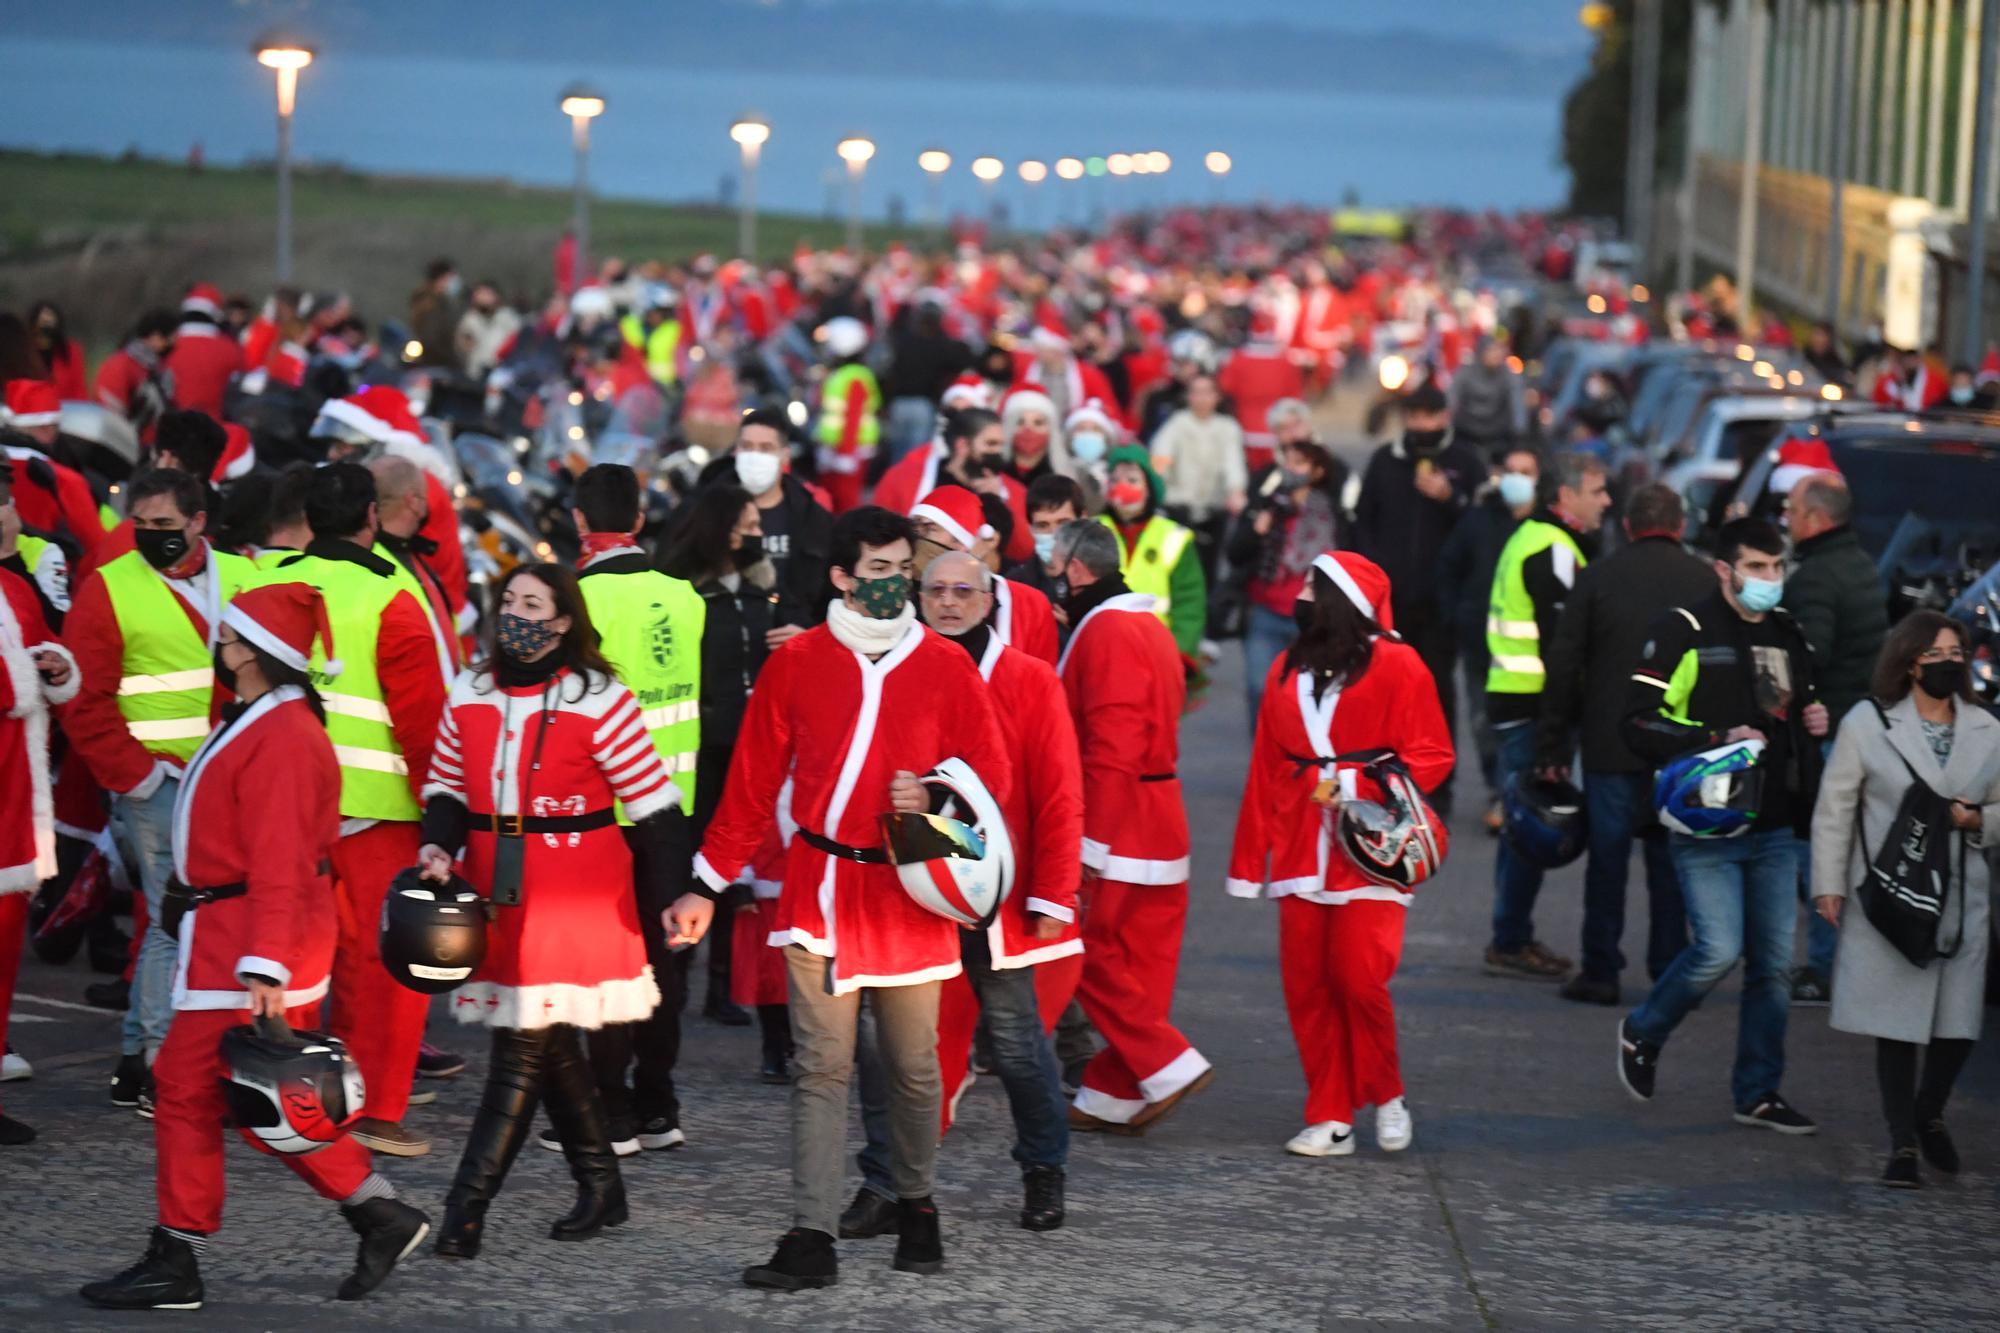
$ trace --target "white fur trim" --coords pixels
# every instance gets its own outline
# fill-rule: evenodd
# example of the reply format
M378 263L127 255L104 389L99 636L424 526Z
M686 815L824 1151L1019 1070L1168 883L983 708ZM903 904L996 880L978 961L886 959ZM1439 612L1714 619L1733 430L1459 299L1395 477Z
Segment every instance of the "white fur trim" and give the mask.
M35 665L10 602L0 594L0 662L4 665L15 699L9 715L23 722L23 747L29 768L31 795L30 818L35 855L33 863L25 868L34 875L33 883L18 886L6 884L3 891L35 887L41 879L54 875L57 871L52 793L49 769L49 693ZM73 658L63 649L71 670L71 697L81 679ZM38 647L57 647L48 643Z
M1188 878L1190 863L1188 855L1172 859L1139 858L1111 855L1108 844L1085 837L1082 842L1082 863L1102 878L1119 882L1147 886L1168 886L1184 884Z
M79 692L81 685L81 672L71 651L60 643L49 641L31 646L31 651L43 651L55 653L65 661L70 669L66 683L62 685L53 685L43 682L41 686L42 696L47 705L56 706L71 702Z
M551 983L515 987L474 980L460 987L451 1001L452 1012L459 1022L520 1030L534 1030L562 1023L590 1030L647 1018L659 1005L661 996L649 964L637 977L585 986L566 983Z
M40 412L36 413L7 413L7 424L24 429L59 424L60 412Z
M1103 1121L1119 1124L1127 1124L1146 1107L1147 1102L1142 1099L1121 1099L1085 1086L1080 1088L1073 1103L1076 1109Z
M239 959L234 970L236 976L241 980L252 975L272 978L281 986L288 986L292 976L291 970L276 960L260 956L246 956Z
M1141 1090L1150 1102L1158 1102L1182 1090L1213 1067L1195 1048L1189 1047L1155 1073L1139 1080Z
M693 863L693 873L718 894L722 892L738 881L736 877L728 876L716 868L704 852L696 854Z
M1075 914L1073 909L1039 898L1030 896L1025 904L1028 912L1041 915L1067 923L1075 921Z
M1018 954L1007 954L1002 951L994 952L991 961L992 970L1013 970L1037 965L1084 952L1085 947L1081 937L1040 946Z
M978 539L987 539L997 535L991 525L982 523L976 534L966 528L942 508L926 503L919 503L911 509L909 517L927 519L943 528L961 543L968 552Z
M1056 411L1053 399L1039 389L1022 388L1011 391L1003 400L1002 409L1003 421L1012 424L1022 414L1030 410L1040 411L1049 418L1052 429L1056 424Z
M255 645L293 669L302 672L309 671L309 660L294 647L265 627L246 611L240 602L232 600L223 611L222 620Z
M1136 613L1150 615L1155 614L1156 598L1150 594L1129 592L1112 596L1088 612L1076 626L1060 657L1057 669L1060 676L1084 631L1093 619L1108 611Z
M1379 616L1375 607L1368 599L1348 572L1333 555L1323 553L1312 561L1313 568L1326 574L1362 614L1372 621L1379 621Z

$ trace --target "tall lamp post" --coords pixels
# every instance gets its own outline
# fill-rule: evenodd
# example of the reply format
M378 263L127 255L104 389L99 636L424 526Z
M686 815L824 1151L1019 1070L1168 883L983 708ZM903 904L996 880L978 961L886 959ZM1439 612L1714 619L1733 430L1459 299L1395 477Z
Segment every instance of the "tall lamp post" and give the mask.
M1225 180L1233 165L1232 157L1226 151L1212 150L1205 155L1204 164L1213 177L1215 198L1219 201L1223 194Z
M252 47L260 64L275 70L277 94L277 209L275 269L277 282L287 282L291 276L291 127L296 95L298 72L311 63L316 54L314 48L286 34L267 31Z
M1164 151L1154 150L1144 154L1150 174L1163 176L1168 173L1172 165L1170 156ZM1163 206L1171 199L1164 185L1159 197Z
M838 154L847 164L849 190L848 195L847 242L848 250L857 255L861 252L861 212L862 184L867 164L877 149L872 140L859 136L851 136L840 141L837 147Z
M1004 163L997 157L988 155L975 158L971 164L971 171L981 183L982 197L988 224L994 224L994 196L995 184L1005 172Z
M1038 209L1039 187L1050 173L1046 162L1034 159L1027 159L1020 163L1017 169L1021 179L1028 186L1024 220L1029 231L1035 230L1039 224Z
M1073 182L1083 179L1086 173L1086 165L1083 159L1072 156L1065 156L1057 160L1054 165L1054 171L1058 178L1067 182ZM1068 214L1059 202L1057 209L1057 215L1059 220Z
M762 146L770 137L770 126L759 116L748 113L730 126L730 136L740 147L742 172L738 248L739 256L748 262L755 264L756 220L756 175Z
M560 94L559 105L562 112L571 118L575 153L574 218L575 252L574 278L578 289L587 283L589 270L589 206L587 164L590 141L590 122L606 110L606 102L602 94L582 84L573 84Z
M923 150L918 156L918 165L927 175L926 204L928 223L934 228L941 228L943 223L941 194L942 178L952 165L952 158L949 152L936 148Z

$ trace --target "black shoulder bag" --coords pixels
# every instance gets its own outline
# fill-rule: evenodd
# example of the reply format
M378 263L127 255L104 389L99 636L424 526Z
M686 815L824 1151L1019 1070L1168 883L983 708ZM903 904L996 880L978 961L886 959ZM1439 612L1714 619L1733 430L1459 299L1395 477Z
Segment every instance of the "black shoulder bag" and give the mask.
M1875 854L1869 855L1863 822L1857 813L1856 833L1867 868L1854 892L1871 926L1918 968L1926 966L1934 959L1955 957L1963 942L1965 838L1958 836L1955 870L1952 854L1951 802L1931 789L1899 752L1910 781L1888 832ZM1943 911L1955 876L1959 883L1957 935L1948 951L1938 947ZM1887 736L1890 724L1879 703L1873 705Z

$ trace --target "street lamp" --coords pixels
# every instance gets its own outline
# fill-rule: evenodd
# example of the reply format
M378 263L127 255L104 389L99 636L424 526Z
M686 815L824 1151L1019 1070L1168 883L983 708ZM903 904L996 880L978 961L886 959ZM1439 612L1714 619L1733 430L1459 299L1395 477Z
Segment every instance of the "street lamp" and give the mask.
M995 208L994 201L995 184L1004 174L1004 164L998 157L984 155L974 159L971 164L971 171L981 183L982 199L989 224L993 221Z
M1020 163L1017 169L1021 179L1029 186L1025 210L1027 227L1032 232L1038 224L1038 213L1037 204L1040 184L1047 179L1049 172L1047 164L1037 159L1027 159Z
M292 36L274 31L265 33L254 43L252 50L259 63L275 71L277 94L277 205L276 280L284 283L291 278L291 124L295 103L298 72L312 62L316 53L312 47Z
M741 258L755 264L756 211L756 175L762 145L770 138L770 125L752 112L741 117L730 126L730 136L740 147L743 183L740 206L738 251Z
M952 166L951 154L937 147L921 151L918 157L918 165L927 174L927 209L931 226L937 227L942 225L941 178Z
M1058 159L1054 165L1055 173L1060 180L1072 182L1083 179L1086 174L1086 165L1082 159L1071 156ZM1057 212L1059 218L1064 216L1064 210L1059 202Z
M1214 179L1214 196L1219 200L1222 194L1225 180L1233 165L1230 155L1226 151L1212 150L1205 155L1203 163Z
M575 284L579 289L588 282L589 228L587 161L589 149L591 121L606 110L606 100L600 93L580 83L570 85L559 94L559 109L571 118L575 151L574 220L575 250L574 272Z
M864 137L851 136L840 141L837 146L837 154L847 163L849 188L847 243L849 250L858 256L861 250L861 187L866 165L877 149L874 142Z

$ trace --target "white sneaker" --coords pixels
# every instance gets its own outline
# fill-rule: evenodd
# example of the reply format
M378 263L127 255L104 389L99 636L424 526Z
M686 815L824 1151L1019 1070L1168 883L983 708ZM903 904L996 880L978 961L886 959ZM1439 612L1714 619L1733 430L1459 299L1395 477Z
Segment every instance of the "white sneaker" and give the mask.
M1378 1145L1385 1152L1398 1152L1408 1148L1413 1140L1413 1123L1403 1097L1398 1097L1377 1107L1376 1126Z
M1285 1144L1285 1151L1296 1155L1312 1157L1348 1156L1355 1152L1354 1136L1350 1125L1335 1120L1309 1125Z
M33 1078L32 1064L9 1048L0 1059L0 1082L26 1080Z

